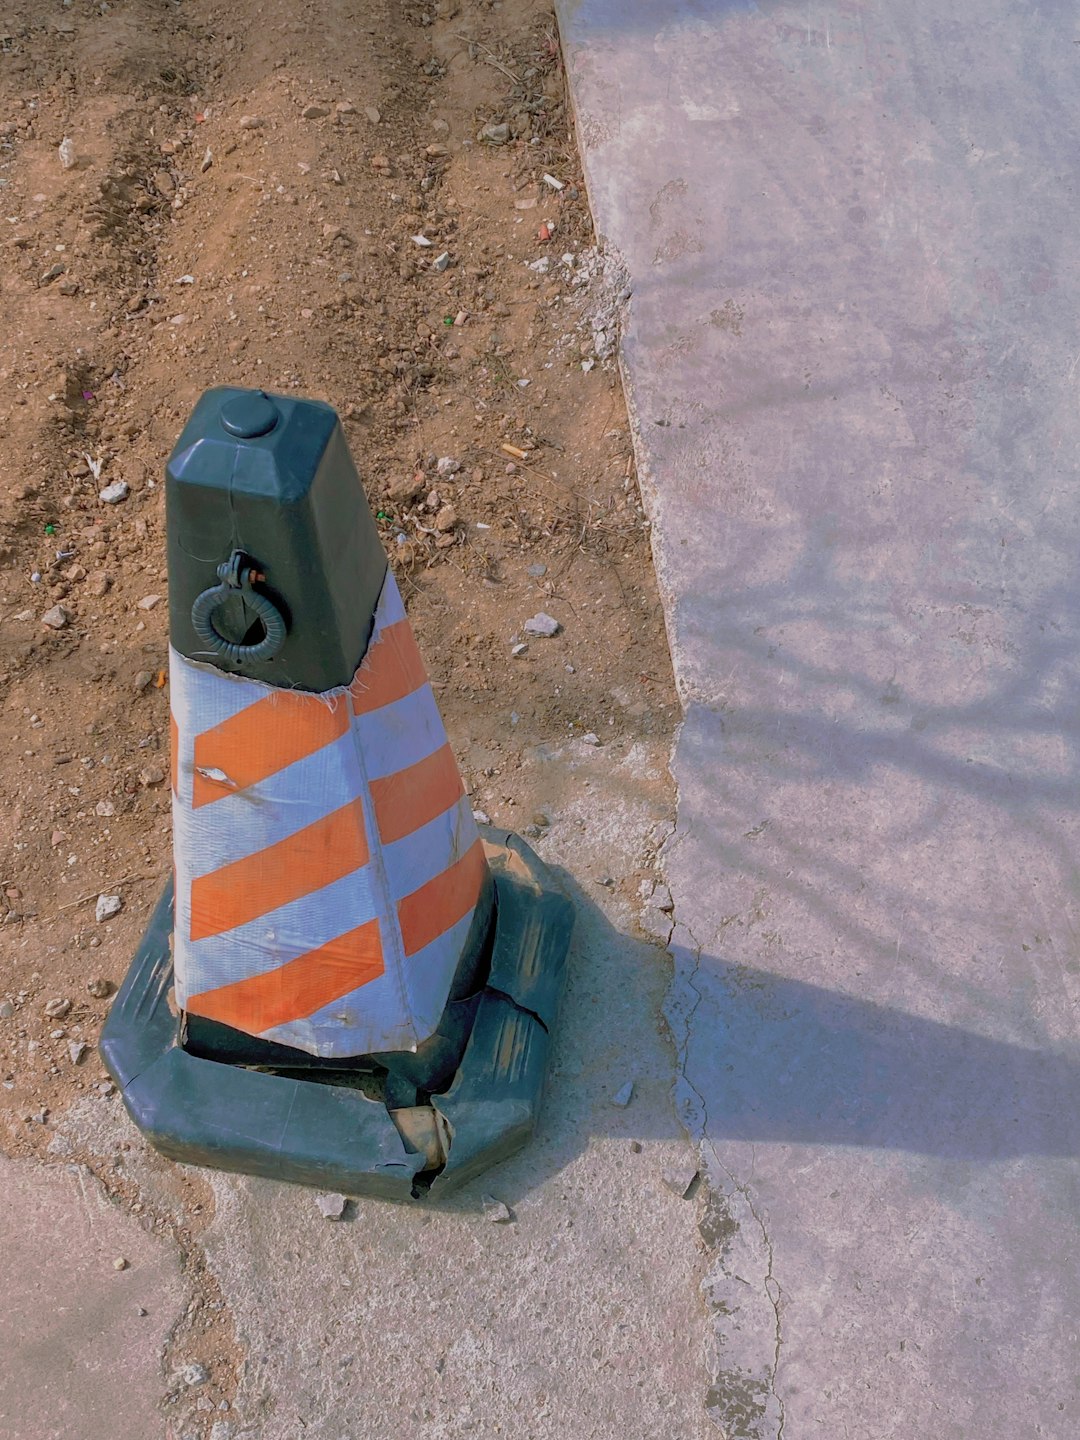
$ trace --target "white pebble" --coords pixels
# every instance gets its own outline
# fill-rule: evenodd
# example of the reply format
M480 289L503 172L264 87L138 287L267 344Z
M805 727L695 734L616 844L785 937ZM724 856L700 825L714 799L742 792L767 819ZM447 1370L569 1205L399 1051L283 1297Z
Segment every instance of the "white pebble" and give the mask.
M98 897L95 910L95 917L98 923L103 923L119 914L123 908L123 899L117 895L107 895L103 894Z
M549 638L555 636L562 628L560 622L544 612L539 612L524 622L523 630L527 634Z
M315 1200L320 1213L326 1219L337 1221L343 1218L347 1204L347 1199L344 1195L333 1193L322 1193L316 1195Z

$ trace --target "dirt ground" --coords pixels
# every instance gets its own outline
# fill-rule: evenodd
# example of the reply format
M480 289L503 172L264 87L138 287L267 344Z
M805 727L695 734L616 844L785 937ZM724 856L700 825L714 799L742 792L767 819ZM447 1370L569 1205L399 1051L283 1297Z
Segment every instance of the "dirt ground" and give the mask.
M614 350L624 292L617 264L596 248L571 131L554 19L540 0L339 3L80 0L48 7L7 0L0 22L0 999L0 1145L8 1154L46 1153L57 1118L75 1097L111 1088L92 1047L169 865L167 621L162 479L165 460L197 395L213 383L250 385L320 397L337 407L398 575L476 808L541 840L563 797L537 791L524 758L539 745L598 742L618 756L645 737L662 741L675 722L675 700ZM204 1294L187 1350L213 1358L213 1297ZM522 623L543 610L563 626L553 639L525 637ZM207 1197L190 1177L186 1222L196 1234ZM98 924L94 904L101 893L122 896L122 913ZM583 877L636 895L642 874ZM99 493L122 480L128 496L111 505Z

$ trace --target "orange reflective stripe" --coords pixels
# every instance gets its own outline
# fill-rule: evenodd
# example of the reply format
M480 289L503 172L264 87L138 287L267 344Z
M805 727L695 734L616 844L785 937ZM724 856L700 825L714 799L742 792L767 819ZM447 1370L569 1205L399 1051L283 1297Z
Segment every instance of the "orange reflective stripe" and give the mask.
M463 794L463 786L452 747L447 743L425 759L383 778L371 780L370 785L380 839L388 844L410 834L451 807Z
M194 749L193 809L253 785L319 750L345 734L349 726L348 706L339 694L327 700L303 692L278 690L196 737ZM212 777L214 771L221 772L225 779Z
M405 955L411 955L422 949L466 915L476 904L486 867L482 843L479 838L460 859L399 902L398 915Z
M179 732L177 723L174 716L170 710L170 758L171 786L174 794L179 795Z
M231 930L328 885L368 863L368 850L361 800L355 800L281 841L192 881L190 940L196 941Z
M404 619L382 629L378 639L369 648L351 685L354 713L365 714L408 696L427 682L427 673L408 620Z
M381 975L384 968L378 919L373 920L273 970L189 998L187 1011L255 1034L311 1014Z

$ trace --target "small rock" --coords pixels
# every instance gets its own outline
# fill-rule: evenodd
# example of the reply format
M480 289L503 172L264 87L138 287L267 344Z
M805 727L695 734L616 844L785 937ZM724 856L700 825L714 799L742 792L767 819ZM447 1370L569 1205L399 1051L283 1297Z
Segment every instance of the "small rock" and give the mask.
M457 523L458 517L454 505L446 504L439 510L435 518L435 529L441 533L452 531Z
M40 284L46 285L57 279L64 274L66 268L63 263L57 262L47 269L40 277Z
M72 1000L65 998L56 998L47 1002L44 1008L45 1016L51 1019L59 1019L65 1017L70 1011L72 1007Z
M636 1140L631 1140L629 1143L629 1148L632 1153L639 1154L641 1153L643 1148L641 1142Z
M92 997L100 999L105 998L112 994L114 988L112 982L102 977L95 977L87 982L87 991Z
M565 187L566 183L547 173L543 173L542 179L545 184L556 191L562 191Z
M348 1201L345 1195L333 1193L319 1193L315 1198L318 1209L321 1215L328 1220L338 1221L343 1218Z
M9 1000L0 1001L0 1019L4 1019L11 1018L15 1012L14 1004Z
M120 1272L126 1270L130 1264L125 1257L117 1257L113 1262L113 1267L115 1271Z
M163 170L154 174L152 178L153 185L158 194L164 198L170 197L174 194L176 187L174 179L170 172Z
M166 778L166 771L163 765L153 764L140 770L138 778L141 786L145 788L151 788L162 784Z
M396 501L407 502L415 498L425 486L425 476L420 472L416 472L411 476L398 478L390 482L387 493L389 498Z
M472 814L474 819L477 823L487 825L491 823L489 815L481 809L473 809Z
M200 170L203 174L210 169L213 163L213 156L211 148L207 147L202 158L200 165Z
M449 456L444 456L437 460L436 468L438 475L446 475L458 473L461 469L461 461Z
M483 126L478 133L478 140L496 145L503 145L509 142L510 136L510 128L508 122L490 123Z
M611 1098L611 1103L618 1108L626 1108L630 1103L633 1097L635 1082L632 1080L625 1083Z
M72 1064L79 1065L84 1057L89 1047L85 1042L73 1040L68 1042L68 1048L69 1054Z
M136 1314L141 1317L145 1317L149 1314L148 1310L141 1306L135 1306Z
M484 1216L493 1223L504 1224L510 1222L513 1218L510 1210L505 1204L489 1194L482 1194L482 1204Z
M103 1081L96 1086L97 1091L104 1096L110 1096L114 1094L116 1089L115 1085L110 1081Z
M309 120L323 118L331 113L327 107L317 104L309 104L302 109L302 118Z
M534 578L542 578L547 572L547 566L542 563L531 564L527 568L527 573Z
M98 897L95 910L95 916L97 923L103 923L119 914L123 908L123 899L118 895L107 895L103 894Z
M511 656L517 658L523 656L528 653L528 643L522 642L513 646L511 650Z
M375 126L381 122L381 113L375 106L365 106L363 112L368 121Z
M588 732L582 736L583 743L597 748L601 743L599 737L593 732Z
M77 164L77 157L74 142L66 136L61 142L58 148L58 154L63 170L72 170Z
M130 493L130 488L124 480L117 480L108 485L99 492L99 498L104 504L115 505L127 499Z
M210 1430L208 1440L232 1440L234 1432L233 1427L230 1422L224 1421L216 1421L212 1426Z
M239 124L239 128L243 130L254 130L262 128L265 122L260 116L245 114L240 117Z
M431 268L437 272L443 272L448 268L450 261L450 256L448 251L444 251L431 262Z
M137 694L143 693L150 687L153 682L154 677L152 672L148 671L140 671L136 676L134 682L134 689Z
M413 243L420 247L432 247L434 242L422 234L417 234L412 237Z
M646 901L646 907L669 914L673 909L673 900L669 887L663 884L657 884L651 894Z
M209 1372L205 1366L198 1362L194 1362L181 1367L180 1376L184 1383L190 1387L205 1384L209 1379Z
M532 635L548 638L555 636L562 628L560 622L544 612L540 612L526 621L523 627L525 633Z
M151 594L141 598L138 602L138 607L140 610L149 611L155 608L161 602L162 596L155 594Z
M667 1167L661 1172L664 1185L680 1198L685 1198L699 1173L698 1165L692 1160L687 1160L676 1165Z
M60 630L64 628L70 623L71 615L62 605L57 604L42 615L41 622L44 626L56 630Z
M113 802L106 800L101 800L95 806L95 812L99 817L106 818L110 818L114 816L116 812Z

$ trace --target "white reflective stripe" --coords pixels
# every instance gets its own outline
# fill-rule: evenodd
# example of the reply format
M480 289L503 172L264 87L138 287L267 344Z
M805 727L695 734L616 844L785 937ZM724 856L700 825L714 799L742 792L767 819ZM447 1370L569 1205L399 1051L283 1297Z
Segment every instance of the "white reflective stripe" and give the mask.
M422 949L410 957L405 973L409 1004L418 1033L425 1037L434 1032L443 1011L475 912L475 905L456 923Z
M185 856L190 856L194 874L203 875L272 846L362 795L365 786L353 734L348 731L325 747L243 790L194 809L181 803L176 835Z
M328 1058L362 1054L384 1049L412 1050L427 1035L419 1034L412 1018L404 1008L396 977L386 973L307 1016L262 1031L264 1038ZM407 1016L390 1029L386 1027L391 1016Z
M370 1014L381 1001L390 1001L390 977L385 975L326 1006L308 1017L264 1031L264 1037L329 1058L388 1050L410 1050L433 1033L444 1010L446 1001L475 912L471 909L461 920L409 960L406 975L414 980L409 987L409 1006L412 1022L391 1034L371 1025ZM358 1036L364 1036L362 1046L354 1048Z
M391 898L396 902L412 893L454 863L467 852L478 837L478 829L472 814L470 797L463 796L456 804L409 835L382 848Z
M406 618L405 607L394 577L392 571L388 568L376 610L373 631L373 637L378 635L379 631Z
M185 998L271 971L331 941L376 917L381 909L370 864L237 928L193 942L188 938L190 927L174 935L174 964L178 962L178 999L181 992L179 974L183 975L182 993Z
M355 717L354 725L369 780L378 779L397 772L422 760L446 743L446 732L430 685L425 684L420 689L397 701L370 712Z

